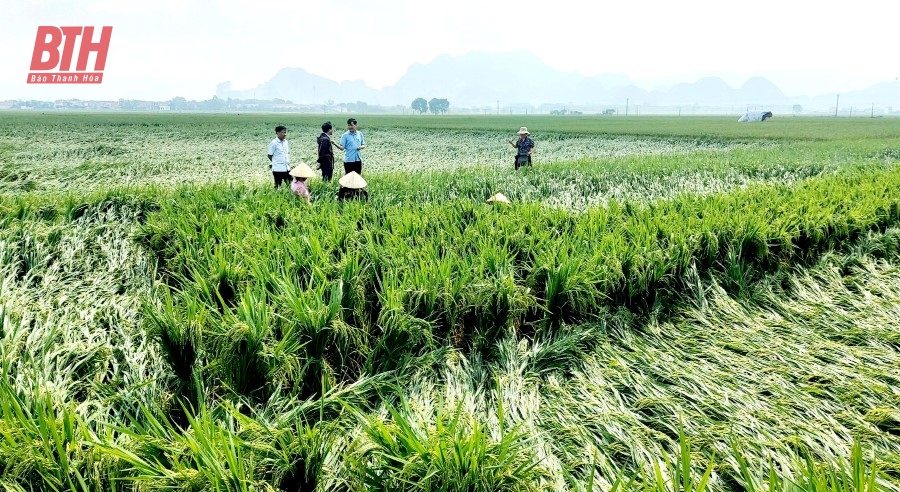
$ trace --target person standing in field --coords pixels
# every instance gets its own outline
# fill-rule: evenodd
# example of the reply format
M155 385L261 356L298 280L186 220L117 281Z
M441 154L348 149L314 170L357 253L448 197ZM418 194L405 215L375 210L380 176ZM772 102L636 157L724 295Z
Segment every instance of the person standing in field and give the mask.
M345 175L353 171L362 176L362 160L360 151L366 148L366 143L362 132L357 129L358 122L354 117L347 120L348 130L344 132L337 147L345 152L344 163Z
M270 161L270 169L273 175L276 190L280 187L283 181L286 185L291 182L290 170L289 145L286 139L287 127L280 125L275 127L276 138L271 141L268 146L268 158Z
M333 133L333 127L331 121L327 121L322 124L322 134L317 138L318 150L317 169L321 169L323 181L329 181L332 179L334 163L334 157L332 145L335 145L330 138Z
M511 139L507 142L517 149L517 153L514 162L515 169L517 170L524 165L531 166L532 164L531 154L535 146L534 142L530 137L527 127L522 126L518 132L518 140L514 141Z

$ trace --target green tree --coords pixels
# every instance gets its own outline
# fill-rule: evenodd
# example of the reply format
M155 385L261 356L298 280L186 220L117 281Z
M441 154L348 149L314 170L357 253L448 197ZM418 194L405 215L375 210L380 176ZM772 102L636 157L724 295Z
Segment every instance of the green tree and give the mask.
M358 113L365 113L369 112L369 106L366 102L362 101L358 101L354 103L347 103L347 107L348 111Z
M448 112L449 108L449 100L445 99L432 98L429 102L429 109L431 113L436 114L443 114Z
M183 97L176 97L171 100L170 105L171 110L178 110L187 109L187 100Z
M428 102L423 98L419 97L412 101L411 108L421 114L429 110L428 109Z

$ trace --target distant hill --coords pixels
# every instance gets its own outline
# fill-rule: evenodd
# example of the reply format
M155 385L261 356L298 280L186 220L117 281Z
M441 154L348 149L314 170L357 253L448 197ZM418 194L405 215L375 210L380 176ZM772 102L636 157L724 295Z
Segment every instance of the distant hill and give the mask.
M329 100L340 102L363 101L376 104L381 95L379 91L369 87L362 81L337 82L308 72L300 68L283 68L273 77L255 88L241 91L233 90L229 81L216 86L216 94L219 98L252 99L280 99L289 100L298 104L321 104Z
M873 104L880 108L883 107L889 110L892 106L893 111L900 110L900 81L894 81L879 83L862 90L845 92L840 94L840 107L844 110L848 107L854 107L858 110L864 112ZM829 107L833 110L836 99L836 94L830 94L811 98L809 103L810 107Z
M395 85L379 90L369 87L362 80L338 82L310 73L301 68L283 68L269 80L252 89L234 90L228 81L216 86L216 96L220 98L251 99L285 99L297 104L349 103L363 101L369 104L408 106L416 97L449 99L452 107L478 107L493 108L498 100L505 106L554 104L595 105L621 105L627 98L635 105L677 106L684 105L715 106L781 106L799 104L809 109L834 107L834 94L815 97L785 95L774 83L762 77L751 77L739 88L732 87L719 77L704 77L692 83L680 83L663 90L648 91L635 85L626 74L608 73L590 77L554 69L529 52L520 51L505 53L474 52L459 56L441 55L430 62L413 64ZM900 107L900 82L895 81L880 84L841 96L841 106L875 103Z

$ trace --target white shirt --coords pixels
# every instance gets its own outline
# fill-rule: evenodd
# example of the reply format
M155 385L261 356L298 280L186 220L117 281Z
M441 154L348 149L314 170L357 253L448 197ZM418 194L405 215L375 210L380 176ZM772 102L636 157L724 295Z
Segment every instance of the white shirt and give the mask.
M268 155L272 155L272 172L286 172L290 170L289 145L287 139L281 140L276 137L268 144Z

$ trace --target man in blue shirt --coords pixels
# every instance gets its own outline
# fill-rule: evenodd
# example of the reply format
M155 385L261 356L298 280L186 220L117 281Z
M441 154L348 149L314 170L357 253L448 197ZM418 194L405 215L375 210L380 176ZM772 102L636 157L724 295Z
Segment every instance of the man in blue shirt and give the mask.
M357 128L357 121L354 117L347 120L348 130L341 136L340 143L335 145L345 152L344 164L345 174L355 171L358 174L362 175L362 161L360 151L366 148L365 138Z

